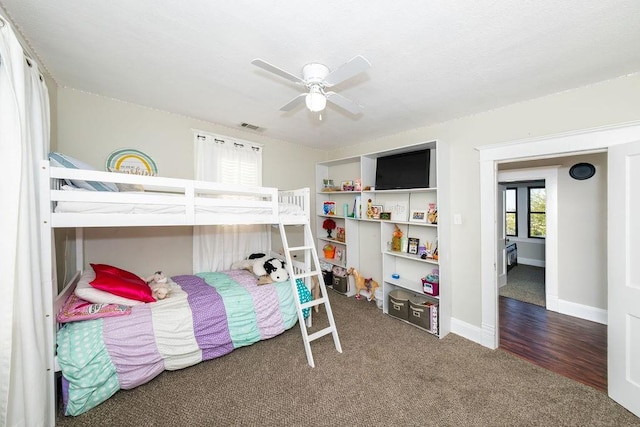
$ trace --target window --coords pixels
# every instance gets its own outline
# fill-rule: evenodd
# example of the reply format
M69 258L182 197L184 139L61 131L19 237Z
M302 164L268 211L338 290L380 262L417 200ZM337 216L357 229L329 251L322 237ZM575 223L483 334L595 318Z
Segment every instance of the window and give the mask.
M546 189L543 187L528 187L528 236L531 238L546 238Z
M517 219L517 188L506 188L505 213L505 220L506 236L518 236Z

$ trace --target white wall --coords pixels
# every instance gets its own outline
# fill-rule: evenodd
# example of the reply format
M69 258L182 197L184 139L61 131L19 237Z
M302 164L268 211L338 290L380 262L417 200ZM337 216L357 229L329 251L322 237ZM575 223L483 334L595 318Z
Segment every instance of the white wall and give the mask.
M135 148L149 154L157 164L160 176L192 179L194 174L193 143L192 128L257 142L264 145L263 158L263 185L287 189L306 187L315 188L315 163L326 159L326 152L286 142L270 139L251 133L102 97L66 88L57 88L57 95L57 150L68 154L103 170L108 154L119 148ZM191 227L153 227L144 229L124 228L91 229L85 231L87 262L99 262L112 263L142 275L161 269L171 274L182 274L191 273L192 265ZM148 265L148 271L139 271L142 265Z
M480 259L480 214L479 157L476 147L503 142L637 120L640 109L640 74L635 74L552 95L432 126L412 130L356 146L346 146L330 153L330 158L340 158L439 138L451 146L450 178L451 182L451 214L460 214L463 221L461 225L453 225L451 247L452 271L453 317L470 325L480 327L482 319Z

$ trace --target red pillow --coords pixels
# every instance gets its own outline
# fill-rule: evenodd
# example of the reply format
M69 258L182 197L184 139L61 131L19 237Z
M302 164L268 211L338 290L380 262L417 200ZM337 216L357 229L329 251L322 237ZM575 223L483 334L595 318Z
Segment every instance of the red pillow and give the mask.
M96 273L101 272L106 272L119 277L135 280L143 281L143 279L139 276L126 270L124 270L114 266L103 264L90 264L93 269Z
M155 302L150 288L140 277L131 278L121 277L106 271L96 271L96 278L89 284L95 288L121 297L144 302Z

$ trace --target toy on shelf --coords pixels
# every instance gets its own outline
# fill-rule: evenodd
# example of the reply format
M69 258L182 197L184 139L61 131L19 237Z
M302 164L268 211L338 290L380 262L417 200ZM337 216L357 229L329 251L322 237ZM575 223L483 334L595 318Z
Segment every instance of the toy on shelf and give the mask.
M401 240L404 234L400 228L396 225L394 225L395 229L393 233L391 244L391 250L397 252L401 250L401 244L402 244Z
M434 203L429 203L427 214L427 219L428 223L433 224L437 224L438 220L438 216L437 205Z
M371 278L366 278L359 273L355 268L351 267L347 271L347 275L351 275L354 277L354 281L356 290L356 294L355 296L357 300L361 300L361 291L363 290L369 293L369 296L367 296L367 301L375 300L375 289L379 287L379 285L376 281Z
M373 219L374 215L374 212L372 206L372 199L368 199L367 206L367 212L366 212L368 220L369 219Z

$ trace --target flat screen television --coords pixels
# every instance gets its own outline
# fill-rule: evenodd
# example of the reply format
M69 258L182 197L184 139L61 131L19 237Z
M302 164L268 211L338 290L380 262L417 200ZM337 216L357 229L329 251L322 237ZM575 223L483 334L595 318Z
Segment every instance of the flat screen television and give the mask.
M421 188L429 187L430 149L416 151L386 156L377 158L375 186L375 190L383 190Z

